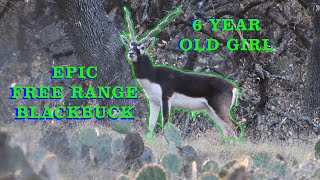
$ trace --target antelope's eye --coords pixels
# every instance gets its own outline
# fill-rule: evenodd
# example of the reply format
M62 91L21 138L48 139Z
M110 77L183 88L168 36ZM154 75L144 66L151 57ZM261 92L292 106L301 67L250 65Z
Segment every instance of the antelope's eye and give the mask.
M144 48L146 47L141 47L142 50L146 49Z

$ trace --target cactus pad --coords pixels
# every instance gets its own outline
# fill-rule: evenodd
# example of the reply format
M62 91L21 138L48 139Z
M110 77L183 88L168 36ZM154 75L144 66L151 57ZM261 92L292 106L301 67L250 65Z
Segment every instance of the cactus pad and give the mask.
M68 144L69 152L72 154L70 155L76 158L80 158L81 156L82 147L82 143L80 141L78 137L74 136L70 139L69 140L69 146Z
M315 155L316 159L320 159L320 139L318 140L317 141L315 145Z
M217 162L210 160L206 160L208 161L205 161L202 167L202 172L206 172L211 171L215 173L219 173L219 166Z
M81 130L79 134L79 139L82 144L89 147L93 147L96 144L97 140L98 139L96 130L92 128L85 128Z
M144 150L142 154L141 155L138 160L141 162L139 163L145 164L152 163L156 162L156 159L152 151L152 149L147 146L144 146Z
M164 130L165 136L166 139L168 143L173 142L177 148L180 148L182 144L182 139L180 130L172 124L170 124L166 126Z
M219 177L215 174L211 172L207 172L203 174L200 178L200 180L219 180Z
M252 160L254 166L260 167L264 167L268 166L269 162L270 164L271 157L268 153L264 152L259 152L255 154L251 157L251 161Z
M180 159L179 155L178 155L174 153L168 153L164 155L161 160L161 163L165 169L169 172L171 173L169 174L175 174L179 173L182 167L181 159Z
M132 128L132 121L127 120L123 120L120 119L116 120L112 120L110 121L110 125L113 131L115 131L121 134L129 134L127 133L131 132Z
M124 138L120 137L119 137L114 140L113 141L111 146L112 148L112 154L115 155L119 156L123 156L124 147L123 140L124 142Z
M112 154L111 149L112 137L109 135L108 135L105 134L98 137L97 142L94 146L93 149L96 155L98 162L104 162L111 158Z
M186 162L190 162L191 164L191 162L196 160L198 157L196 150L190 145L186 145L188 146L184 146L180 148L179 149L179 154Z
M124 145L124 150L125 158L126 160L138 158L143 152L144 148L144 143L142 139L142 138L139 133L128 133L125 138L123 143Z
M136 178L136 180L151 180L149 179L156 180L165 180L167 179L166 174L164 170L161 166L157 165L148 165L144 167L137 173Z

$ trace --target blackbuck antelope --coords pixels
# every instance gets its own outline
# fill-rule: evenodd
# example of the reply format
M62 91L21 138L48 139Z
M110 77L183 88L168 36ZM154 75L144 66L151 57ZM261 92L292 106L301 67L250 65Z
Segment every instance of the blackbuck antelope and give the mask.
M188 110L205 110L210 117L214 120L215 124L221 128L220 133L224 139L238 140L236 138L232 137L225 138L230 135L234 136L238 126L234 124L230 115L233 105L235 105L238 95L238 90L236 85L220 77L212 75L189 72L185 72L168 67L154 65L148 55L146 50L151 46L152 46L155 40L154 36L159 31L175 17L181 13L181 9L176 9L171 12L151 31L142 39L138 41L135 32L133 23L127 8L124 8L128 33L124 33L120 35L120 39L125 46L128 52L128 58L132 63L135 77L145 92L145 94L149 100L149 133L147 136L152 137L161 106L162 112L162 127L169 121L170 115L170 110L171 106L181 108ZM223 134L227 132L229 134Z

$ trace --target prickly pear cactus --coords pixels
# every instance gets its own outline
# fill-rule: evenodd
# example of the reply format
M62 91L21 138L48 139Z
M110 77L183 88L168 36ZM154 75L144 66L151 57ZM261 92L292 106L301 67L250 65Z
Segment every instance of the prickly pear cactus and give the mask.
M190 145L186 145L188 146L184 146L180 148L179 149L179 153L180 157L182 157L185 162L187 162L192 163L190 162L195 161L198 157L196 150Z
M112 154L115 156L123 156L124 145L123 143L124 139L123 137L119 137L115 139L114 139L111 146L112 148Z
M98 138L96 130L92 128L85 128L81 130L79 134L79 139L82 144L89 147L93 147L96 143Z
M286 166L284 162L276 161L270 163L269 171L277 177L285 178L288 173L289 169Z
M208 160L204 162L202 168L202 172L206 172L210 171L215 173L219 173L219 166L217 162L210 160Z
M132 121L128 120L123 120L120 119L116 120L112 120L110 121L110 125L113 131L115 131L121 134L129 134L127 133L131 132L132 128Z
M251 157L251 161L252 160L254 166L261 167L265 167L269 165L271 158L271 156L266 152L259 152L255 154Z
M125 138L123 142L125 148L124 149L124 156L126 160L134 159L137 158L143 153L144 149L144 143L142 138L139 133L128 133Z
M181 131L176 127L172 124L168 124L165 128L164 130L165 136L166 139L169 144L170 142L174 143L177 148L180 148L182 144L182 142Z
M233 160L229 161L229 162L225 164L223 168L228 169L229 169L238 161L236 160Z
M211 172L208 172L204 173L201 177L200 175L200 180L219 180L219 179L218 175L215 174Z
M138 159L138 160L142 165L156 162L156 159L153 153L151 148L147 146L144 146L144 148L143 152L139 158Z
M311 175L317 167L317 163L316 162L312 160L308 160L308 161L304 163L301 165L300 166L300 172L304 174L305 175Z
M99 163L102 163L106 161L111 158L112 154L111 149L112 137L109 135L105 134L100 136L99 136L97 140L97 143L94 145L93 150L96 156Z
M294 157L292 157L291 164L292 167L298 165L299 163L299 161Z
M316 159L320 159L320 139L318 140L317 141L315 145L315 155Z
M179 155L178 155L174 153L168 153L166 154L162 157L161 162L162 165L166 170L167 171L171 174L175 174L179 173L182 167L182 163L180 158Z
M229 170L237 161L235 160L231 160L233 161L230 161L224 165L221 169L220 173L219 174L220 177L222 177L226 176Z
M161 166L157 165L148 165L144 167L137 173L136 178L136 180L166 180L167 178L166 172L165 171Z
M82 145L82 144L77 136L73 136L73 138L72 136L70 140L69 138L69 145L68 147L70 152L72 156L78 159L81 157Z

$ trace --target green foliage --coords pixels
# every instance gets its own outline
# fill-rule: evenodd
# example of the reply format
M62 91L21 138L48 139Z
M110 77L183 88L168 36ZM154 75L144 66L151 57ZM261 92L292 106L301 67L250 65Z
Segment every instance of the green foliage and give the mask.
M219 166L217 162L211 160L207 160L206 163L205 161L202 167L202 172L206 172L211 171L215 173L219 173Z
M201 177L200 175L200 180L219 180L219 177L215 174L211 172L208 172L204 173Z
M320 139L318 140L317 141L315 145L315 155L316 159L320 159Z
M174 153L168 153L164 155L161 160L161 163L165 169L169 172L171 173L169 174L175 174L179 173L182 167L181 159L180 159L179 155L178 155Z
M269 165L271 157L268 153L264 152L259 152L255 154L251 157L251 161L252 160L254 166L261 167L265 167Z
M158 165L148 165L144 167L137 173L136 178L136 180L165 180L167 179L166 174L166 173L162 167Z
M98 137L97 142L94 146L93 149L95 153L98 160L98 162L104 162L109 159L111 158L112 154L111 149L112 137L109 135L108 135L105 134Z
M82 144L89 147L93 147L96 144L97 140L98 139L96 130L92 128L85 128L81 130L79 134L79 139Z
M132 121L128 120L123 120L120 119L116 120L112 120L110 121L110 125L113 131L115 131L121 134L129 134L127 133L131 132L132 128Z
M182 139L180 130L172 124L168 124L165 128L164 130L165 136L166 139L169 144L170 144L170 142L174 143L177 148L180 148L182 144Z

